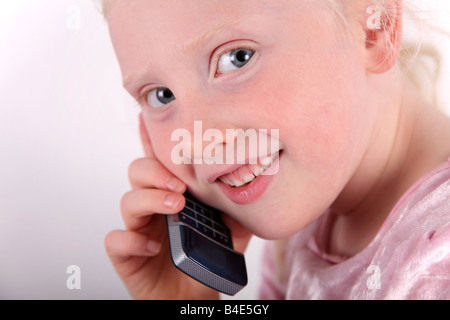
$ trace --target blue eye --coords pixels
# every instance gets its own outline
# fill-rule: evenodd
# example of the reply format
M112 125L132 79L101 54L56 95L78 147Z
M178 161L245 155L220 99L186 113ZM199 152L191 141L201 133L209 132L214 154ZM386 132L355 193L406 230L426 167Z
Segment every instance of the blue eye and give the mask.
M153 90L152 90L148 93L147 97L147 101L150 106L154 108L160 108L166 105L172 101L175 100L175 97L169 88L158 88Z
M218 69L217 67L219 73L226 73L234 71L243 67L250 61L253 56L255 52L254 50L242 48L239 48L234 50L224 53L220 58L218 62Z

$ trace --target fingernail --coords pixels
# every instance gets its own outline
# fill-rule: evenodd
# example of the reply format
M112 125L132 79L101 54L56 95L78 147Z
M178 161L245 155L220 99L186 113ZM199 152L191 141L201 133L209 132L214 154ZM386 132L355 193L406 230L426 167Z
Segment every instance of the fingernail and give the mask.
M181 191L184 185L180 180L174 177L170 177L166 184L168 189L172 191L177 192Z
M181 195L173 194L169 194L165 196L163 204L168 208L170 209L174 209L178 205L181 200Z
M159 252L161 248L161 244L157 242L153 241L149 241L147 244L146 248L147 250L148 251L155 254Z

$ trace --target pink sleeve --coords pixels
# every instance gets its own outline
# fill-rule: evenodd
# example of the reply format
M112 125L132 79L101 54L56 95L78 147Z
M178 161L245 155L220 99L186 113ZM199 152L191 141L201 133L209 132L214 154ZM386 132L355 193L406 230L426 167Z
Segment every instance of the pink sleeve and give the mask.
M272 243L269 242L266 246L264 250L263 257L262 276L262 280L260 289L259 294L259 300L285 300L285 286L280 283L277 279L274 263L274 258Z

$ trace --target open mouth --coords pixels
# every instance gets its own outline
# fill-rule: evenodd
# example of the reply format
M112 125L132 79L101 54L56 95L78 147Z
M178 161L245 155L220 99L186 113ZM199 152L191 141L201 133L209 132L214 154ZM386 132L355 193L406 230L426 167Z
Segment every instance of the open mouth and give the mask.
M230 173L223 175L217 178L225 184L231 187L238 188L249 184L257 178L258 176L263 175L268 171L279 157L280 151L270 156L265 157L258 160L257 164L247 164L242 166Z
M241 166L230 173L220 176L216 181L218 186L225 195L233 202L240 205L246 205L258 200L266 191L272 183L279 172L280 163L282 160L283 152L281 151L269 157L260 159L257 164L249 164Z

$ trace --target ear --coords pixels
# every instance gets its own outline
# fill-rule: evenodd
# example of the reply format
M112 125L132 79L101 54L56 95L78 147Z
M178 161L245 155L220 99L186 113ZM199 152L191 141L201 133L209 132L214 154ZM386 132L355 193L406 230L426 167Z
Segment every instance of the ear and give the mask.
M379 4L369 4L372 2L366 2L370 5L366 8L366 19L364 29L366 38L365 47L367 55L366 66L367 70L373 73L380 74L385 72L394 67L398 59L401 47L402 39L402 30L403 26L402 13L403 9L401 0L378 0Z

